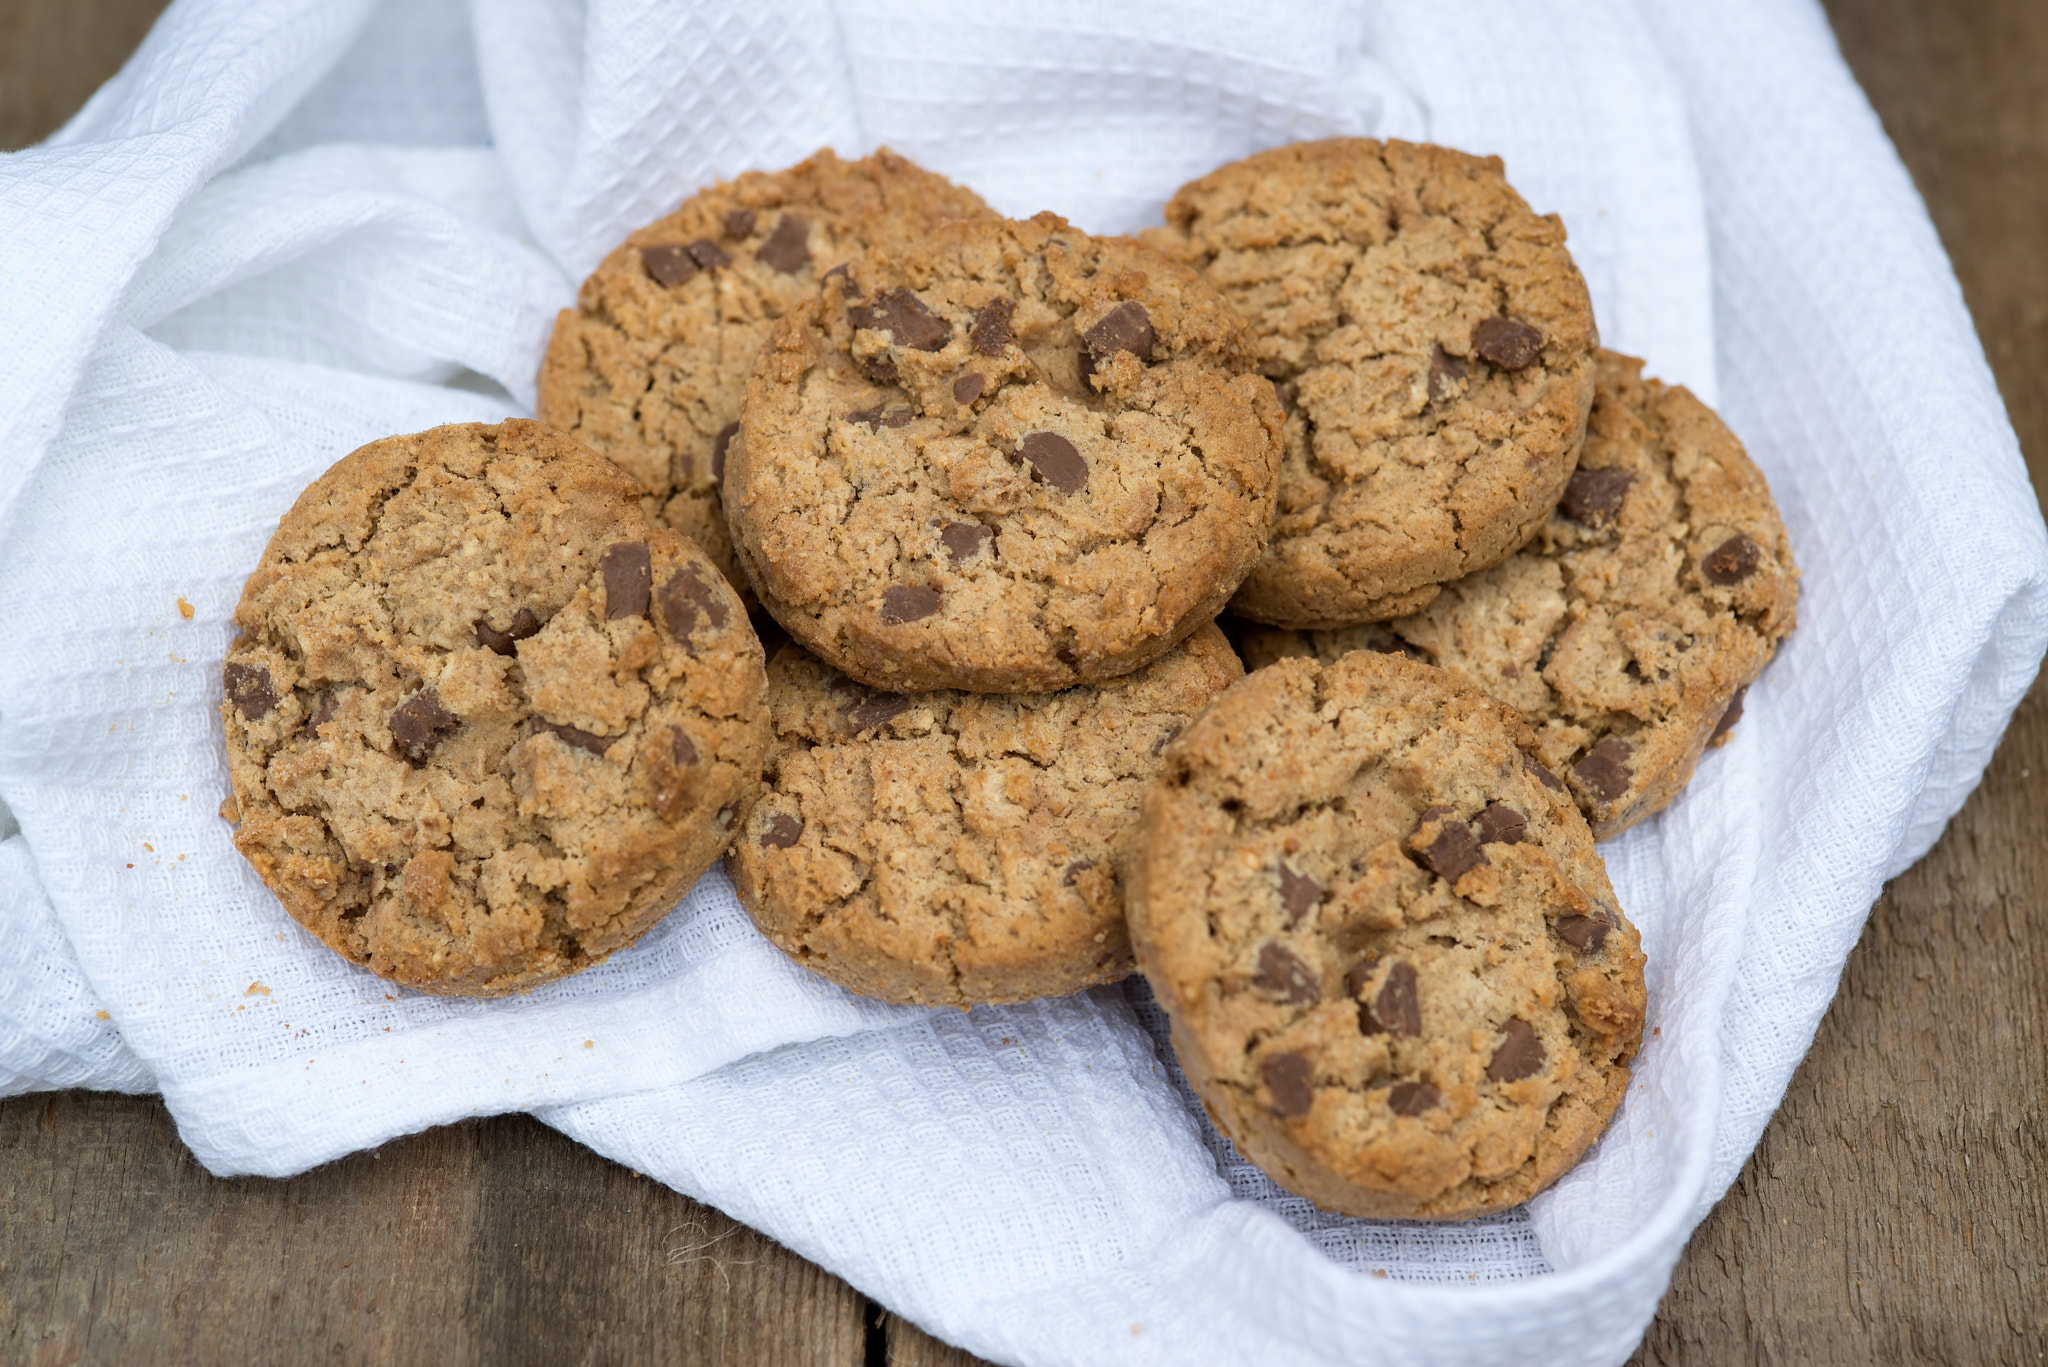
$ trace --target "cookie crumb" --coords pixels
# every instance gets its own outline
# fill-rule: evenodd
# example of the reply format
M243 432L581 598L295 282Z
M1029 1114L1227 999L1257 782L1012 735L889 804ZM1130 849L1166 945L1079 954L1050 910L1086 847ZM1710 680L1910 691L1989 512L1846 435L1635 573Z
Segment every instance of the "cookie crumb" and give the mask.
M594 1048L594 1041L590 1040L585 1040L582 1046L586 1049L590 1049Z
M178 610L182 618L188 621L193 620L195 613L194 607L183 596L179 596L176 600Z
M259 981L252 983L245 992L245 996L251 996L259 994L266 996L271 996L271 990Z
M99 1020L111 1020L110 1013L103 1009L95 1011L95 1018Z

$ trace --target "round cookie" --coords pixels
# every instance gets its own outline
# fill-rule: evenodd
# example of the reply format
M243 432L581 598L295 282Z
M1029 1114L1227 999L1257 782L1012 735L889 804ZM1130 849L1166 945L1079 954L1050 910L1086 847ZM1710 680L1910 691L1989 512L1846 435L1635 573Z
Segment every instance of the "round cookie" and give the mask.
M1620 911L1585 822L1569 800L1540 782L1513 710L1429 667L1397 656L1356 652L1329 666L1294 658L1253 674L1219 700L1167 750L1129 858L1128 916L1138 959L1170 1019L1176 1053L1219 1129L1280 1184L1330 1210L1363 1217L1459 1219L1524 1202L1569 1169L1601 1133L1624 1094L1643 1025L1646 995L1638 934Z
M948 690L906 695L869 691L792 644L771 661L769 696L776 734L766 793L749 814L726 859L742 901L763 933L804 966L864 995L894 1002L960 1006L1065 995L1133 971L1118 869L1161 750L1210 700L1243 675L1236 658L1214 626L1203 626L1157 662L1118 679L1047 695L992 695Z
M498 426L460 425L374 442L343 458L310 486L281 521L235 611L240 634L224 662L222 711L232 791L222 813L240 825L234 842L294 918L344 957L402 985L444 995L493 996L528 989L598 962L646 932L727 846L758 786L769 737L761 650L736 596L699 549L671 529L647 525L633 481L608 462L540 423L510 420Z
M1272 516L1280 411L1270 386L1244 368L1241 320L1191 269L1131 240L1090 238L1051 213L1026 221L953 221L917 245L827 279L819 299L788 314L750 378L741 439L730 453L724 503L740 558L765 607L797 641L864 684L896 691L954 688L994 692L1043 692L1124 674L1157 658L1218 611L1262 551Z
M693 195L671 214L636 231L608 255L580 288L577 307L560 314L539 374L536 417L577 437L638 480L650 515L699 542L735 587L745 590L718 502L724 462L740 417L747 375L774 322L797 302L815 296L820 276L891 233L919 233L938 220L992 213L976 195L886 149L857 161L844 161L828 149L779 173L751 172Z
M1599 839L1611 837L1664 808L1688 782L1705 746L1722 743L1741 714L1743 696L1794 624L1798 576L1787 534L1763 476L1728 427L1686 389L1640 378L1641 361L1602 351L1595 404L1578 470L1535 541L1500 565L1449 585L1427 610L1383 625L1310 633L1251 628L1242 643L1251 668L1297 653L1332 661L1351 649L1397 650L1437 664L1514 707L1535 731L1537 754L1568 787Z
M1534 534L1572 472L1592 393L1596 331L1587 289L1567 250L1561 221L1535 215L1503 178L1501 162L1435 146L1335 138L1271 149L1183 186L1166 207L1167 226L1147 238L1192 262L1247 317L1258 368L1274 381L1289 408L1276 523L1270 547L1231 605L1243 617L1289 627L1336 627L1395 616L1427 604L1439 584L1498 562Z

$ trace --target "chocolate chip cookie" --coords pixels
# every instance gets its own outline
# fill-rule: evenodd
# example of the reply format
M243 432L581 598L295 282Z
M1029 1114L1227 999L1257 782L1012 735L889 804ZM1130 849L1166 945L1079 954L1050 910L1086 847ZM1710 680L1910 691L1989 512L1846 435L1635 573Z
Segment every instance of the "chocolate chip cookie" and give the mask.
M1232 603L1241 616L1289 627L1337 627L1396 616L1425 606L1444 582L1496 563L1529 539L1557 500L1573 468L1591 399L1597 337L1587 289L1567 250L1560 220L1536 215L1503 179L1501 162L1434 146L1336 138L1277 148L1229 165L1182 188L1166 206L1167 226L1146 236L1190 261L1249 319L1258 368L1274 382L1288 408L1277 520L1271 545Z
M794 639L856 679L878 689L1040 692L1111 678L1153 661L1218 611L1263 550L1272 516L1281 414L1270 385L1246 369L1242 321L1191 269L1133 241L1091 238L1050 213L1027 221L955 220L910 247L826 279L821 296L786 316L750 378L741 439L728 458L725 506L740 559L763 603Z
M1132 967L1119 868L1143 792L1167 743L1243 671L1219 632L1206 624L1170 653L1133 674L1052 694L880 693L859 685L792 644L780 651L768 670L776 740L766 792L726 858L742 901L763 933L801 964L857 992L893 1002L960 1006L1062 995L1128 975Z
M520 991L590 966L640 937L721 853L757 789L769 736L761 649L732 590L694 543L645 519L634 482L610 463L540 423L510 420L498 426L460 425L375 442L344 458L311 485L281 521L235 612L240 634L224 661L222 713L233 792L222 812L240 825L234 842L294 917L338 953L397 983L435 993L485 997Z
M854 256L875 238L922 230L940 219L990 214L979 197L885 149L857 161L844 161L828 149L783 172L750 172L694 195L671 214L635 232L603 261L581 288L576 309L561 312L540 372L536 415L616 462L640 483L648 513L697 541L736 587L744 588L719 506L719 487L731 441L737 430L747 374L773 323L794 303L814 296L820 276Z
M1599 1136L1623 1097L1644 1023L1645 991L1639 936L1619 908L1584 820L1569 799L1541 780L1530 734L1508 707L1426 665L1394 655L1355 652L1328 666L1293 658L1254 673L1215 702L1167 750L1130 854L1128 912L1137 957L1170 1019L1178 1060L1221 1131L1280 1184L1330 1210L1365 1217L1458 1219L1525 1202L1567 1170Z
M1454 583L1426 610L1382 625L1316 633L1248 629L1242 646L1253 668L1287 655L1311 654L1328 662L1353 649L1405 652L1437 664L1515 707L1535 730L1537 755L1578 802L1598 838L1614 836L1666 806L1689 780L1705 746L1723 742L1741 715L1744 695L1794 624L1798 574L1785 528L1763 476L1730 430L1686 389L1640 378L1641 361L1603 351L1589 432L1577 471L1536 539L1502 564Z

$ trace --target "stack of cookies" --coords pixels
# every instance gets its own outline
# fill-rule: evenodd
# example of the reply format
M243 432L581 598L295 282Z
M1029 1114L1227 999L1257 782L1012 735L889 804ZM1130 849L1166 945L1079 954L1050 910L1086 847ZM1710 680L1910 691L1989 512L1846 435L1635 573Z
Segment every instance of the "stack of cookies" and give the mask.
M539 421L392 438L343 460L288 515L245 594L223 682L239 845L298 919L347 956L412 987L480 995L529 988L630 944L719 853L760 930L802 965L891 1002L966 1005L1066 994L1143 968L1170 1018L1179 1058L1219 1126L1283 1185L1347 1214L1457 1218L1527 1200L1585 1152L1619 1104L1644 1024L1643 957L1592 844L1663 808L1740 714L1741 698L1792 623L1797 571L1763 478L1709 409L1604 351L1561 225L1528 209L1492 159L1391 142L1332 140L1262 152L1182 188L1144 240L1091 237L1050 213L1018 222L890 152L747 175L699 194L607 256L558 323L540 378Z

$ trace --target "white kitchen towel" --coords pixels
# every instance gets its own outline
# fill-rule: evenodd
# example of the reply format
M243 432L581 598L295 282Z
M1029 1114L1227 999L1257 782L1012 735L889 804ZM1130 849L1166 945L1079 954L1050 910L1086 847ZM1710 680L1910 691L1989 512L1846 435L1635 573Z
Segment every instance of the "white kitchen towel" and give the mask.
M1736 1174L1805 1050L1879 884L1923 853L1970 790L2048 645L2048 538L1960 296L1923 209L1810 0L1381 4L1039 5L1012 16L921 0L804 0L742 7L583 0L177 0L124 70L48 145L0 158L0 920L0 1094L67 1085L162 1091L194 1153L214 1171L283 1174L464 1114L521 1109L764 1230L943 1336L1000 1362L1619 1362L1640 1337L1688 1233ZM1018 1008L932 1013L867 1003L802 974L752 932L721 875L709 875L646 942L589 974L512 1002L464 1003L406 994L338 962L287 918L229 845L216 703L234 599L280 512L324 466L375 435L524 412L553 314L612 241L715 177L889 144L1019 213L1054 207L1093 231L1142 228L1180 181L1264 145L1349 132L1429 138L1500 155L1529 200L1564 217L1608 341L1716 401L1773 481L1804 573L1800 628L1751 697L1745 722L1668 813L1603 848L1649 950L1653 1032L1618 1122L1590 1159L1528 1208L1459 1227L1340 1219L1278 1191L1212 1131L1180 1081L1141 983Z

